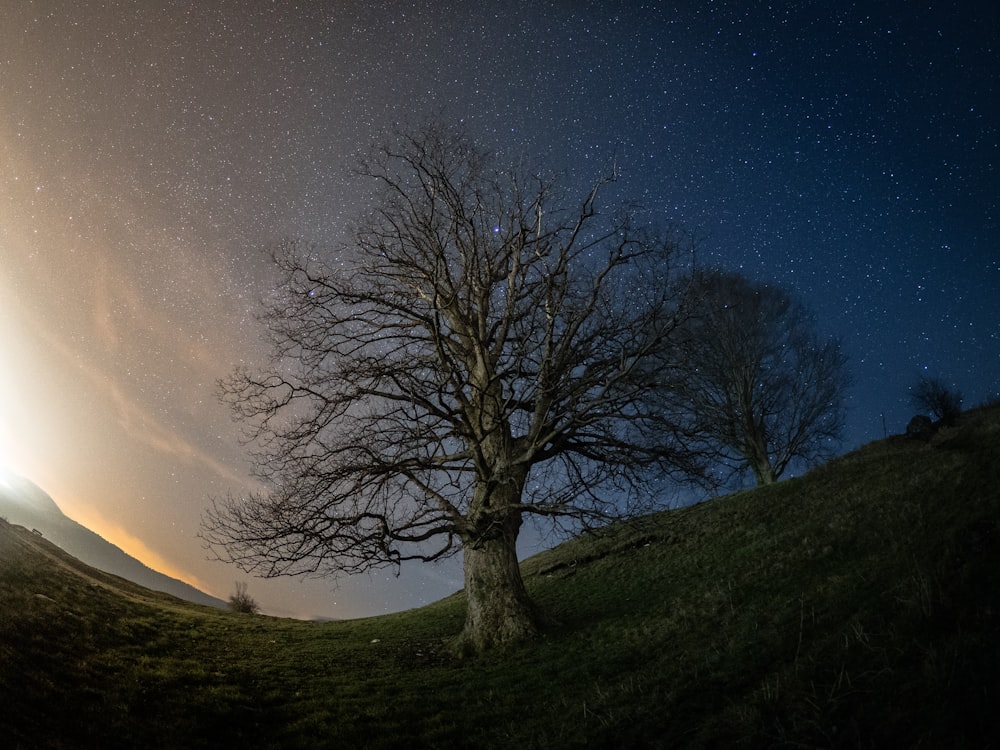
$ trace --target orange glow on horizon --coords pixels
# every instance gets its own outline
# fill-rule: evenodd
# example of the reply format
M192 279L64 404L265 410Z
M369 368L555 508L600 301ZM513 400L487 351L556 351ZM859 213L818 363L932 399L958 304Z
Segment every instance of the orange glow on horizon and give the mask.
M209 595L225 599L212 592L208 584L186 571L176 566L150 547L141 539L117 524L108 521L92 508L84 505L74 504L70 501L72 508L60 506L66 516L89 529L137 560L155 571L188 584Z

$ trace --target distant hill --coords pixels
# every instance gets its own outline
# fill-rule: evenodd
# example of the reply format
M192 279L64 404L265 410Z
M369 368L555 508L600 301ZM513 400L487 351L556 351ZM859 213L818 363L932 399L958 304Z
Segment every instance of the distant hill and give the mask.
M224 608L228 604L182 581L173 578L152 569L92 531L64 515L52 498L34 483L21 477L8 477L0 486L0 518L39 532L47 539L80 560L100 570L116 575L153 590L164 592L195 603Z

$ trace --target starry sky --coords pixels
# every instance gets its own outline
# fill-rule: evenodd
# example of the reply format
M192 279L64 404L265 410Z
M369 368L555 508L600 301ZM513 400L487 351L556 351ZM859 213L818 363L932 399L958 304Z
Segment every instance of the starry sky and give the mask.
M0 463L42 486L68 514L151 565L225 599L244 573L208 559L196 532L208 497L253 486L236 427L215 397L215 381L238 364L259 362L264 355L253 311L272 283L265 251L283 238L298 237L336 249L371 192L351 171L361 153L395 127L438 118L457 123L509 162L523 159L559 175L571 195L586 188L615 160L620 177L608 199L635 202L649 221L674 224L697 238L699 260L789 286L814 308L821 331L842 336L854 376L844 450L902 431L913 412L907 390L922 373L943 378L974 406L1000 394L1000 8L996 2L589 2L582 0L245 2L0 0L0 403ZM459 561L341 581L249 581L250 592L272 615L357 617L417 606L461 588Z

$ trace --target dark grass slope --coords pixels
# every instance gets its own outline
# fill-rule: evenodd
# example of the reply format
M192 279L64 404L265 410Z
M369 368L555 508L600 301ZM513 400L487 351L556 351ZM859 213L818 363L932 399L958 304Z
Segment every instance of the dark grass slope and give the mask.
M570 541L523 563L529 590L555 622L539 642L459 663L446 648L463 623L461 595L398 615L338 623L316 623L229 614L157 594L85 567L27 530L0 523L0 742L3 747L626 747L998 747L1000 721L1000 408L970 412L927 444L895 437L869 445L799 479L648 517Z

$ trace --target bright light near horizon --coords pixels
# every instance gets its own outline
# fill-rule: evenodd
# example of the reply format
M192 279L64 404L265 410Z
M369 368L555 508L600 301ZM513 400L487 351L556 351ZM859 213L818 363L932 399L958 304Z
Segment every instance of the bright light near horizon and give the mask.
M9 489L14 489L20 480L25 479L25 475L19 466L16 459L19 452L13 448L13 441L9 439L0 425L0 487L5 487Z
M22 473L14 468L15 463L12 458L14 452L9 444L10 442L4 433L5 431L0 426L0 488L14 489L19 482L24 479Z
M11 489L13 489L12 481L18 476L12 471L8 469L2 460L0 460L0 488L5 487Z
M67 398L59 388L60 384L51 377L51 363L45 355L52 350L43 339L36 336L37 330L24 322L24 310L0 304L0 355L3 363L0 367L0 486L16 488L19 480L27 480L41 486L51 483L51 467L59 465L64 454L65 432L59 427L67 417L64 406ZM11 294L0 270L0 301L6 301Z
M24 370L29 369L37 373L34 363L26 364L25 354L27 349L21 342L20 332L11 321L16 317L3 308L0 312L0 340L2 344L3 365L0 369L0 441L0 487L13 488L13 482L24 474L23 457L25 443L31 442L28 419L32 399ZM6 298L8 294L4 278L0 273L0 293Z

